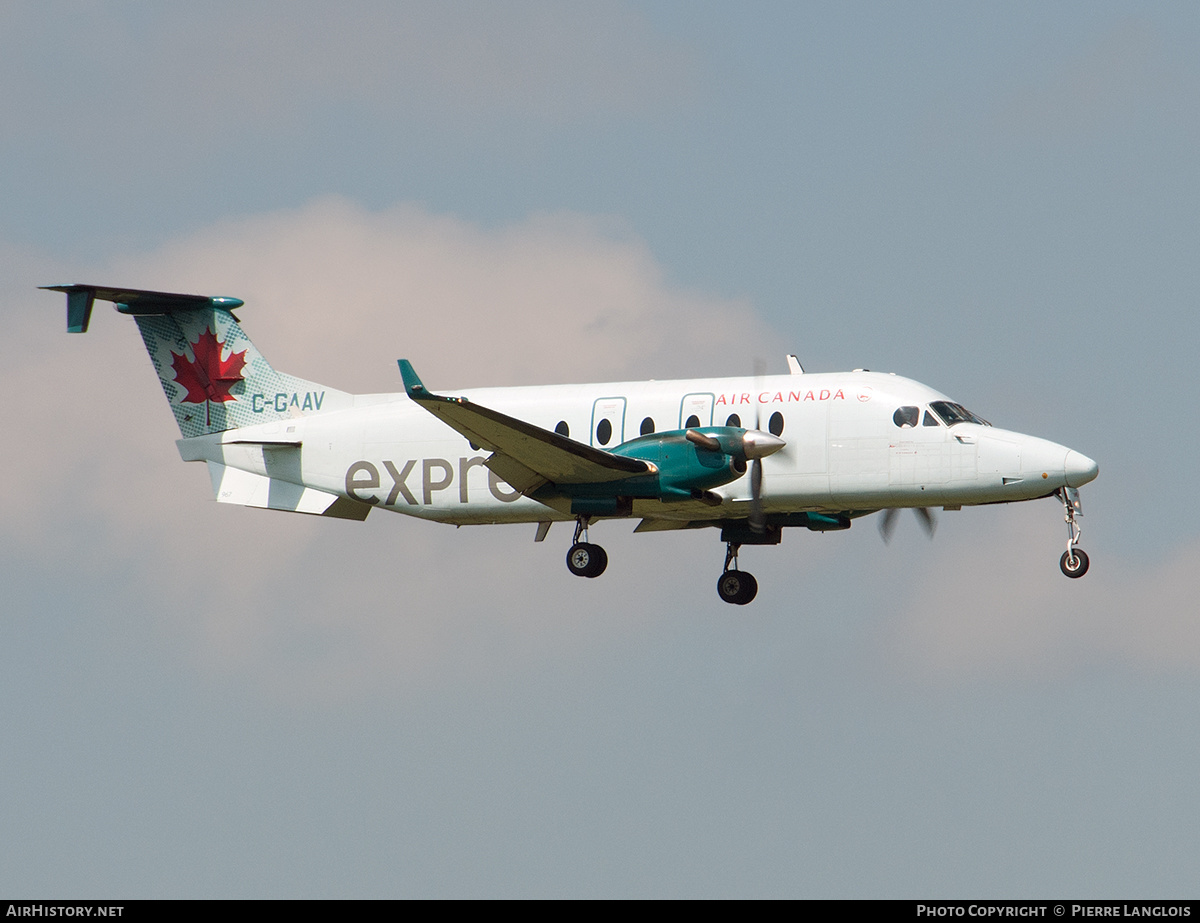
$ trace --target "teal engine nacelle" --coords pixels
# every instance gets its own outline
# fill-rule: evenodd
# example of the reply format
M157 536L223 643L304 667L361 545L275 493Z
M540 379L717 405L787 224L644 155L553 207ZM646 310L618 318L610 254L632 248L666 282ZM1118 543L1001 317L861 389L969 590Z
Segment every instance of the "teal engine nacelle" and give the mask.
M571 485L572 512L596 515L619 515L631 499L654 499L665 501L699 500L720 503L720 499L708 493L711 489L735 481L746 473L747 463L774 453L786 444L784 440L765 432L734 427L707 427L651 434L628 441L612 449L613 454L647 461L656 469L652 474L603 484Z

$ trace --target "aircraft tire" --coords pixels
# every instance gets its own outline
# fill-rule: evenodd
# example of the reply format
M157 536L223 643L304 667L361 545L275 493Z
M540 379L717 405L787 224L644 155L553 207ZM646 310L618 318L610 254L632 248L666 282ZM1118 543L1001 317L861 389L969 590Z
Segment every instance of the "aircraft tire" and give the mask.
M746 571L731 570L723 573L719 578L717 588L720 598L727 603L737 605L745 605L751 602L756 596L758 587L756 579Z
M568 568L572 574L582 577L593 578L600 576L606 568L608 562L607 555L602 547L588 543L576 543L569 549L566 560Z
M1071 552L1064 552L1060 559L1060 568L1063 574L1071 578L1078 578L1083 576L1087 571L1089 567L1089 560L1087 554L1079 549L1074 549L1074 563L1071 559Z

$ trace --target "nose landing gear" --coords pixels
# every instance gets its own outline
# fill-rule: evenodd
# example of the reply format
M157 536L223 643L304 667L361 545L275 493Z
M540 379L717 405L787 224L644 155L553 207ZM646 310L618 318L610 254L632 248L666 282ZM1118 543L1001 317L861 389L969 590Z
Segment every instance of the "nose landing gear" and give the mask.
M746 605L756 597L758 587L756 579L750 573L740 571L737 567L738 543L728 542L725 562L722 574L718 579L717 590L721 599L727 603L738 605Z
M1060 558L1060 569L1065 576L1072 578L1081 577L1088 571L1089 559L1086 553L1076 547L1082 530L1075 517L1082 515L1081 503L1077 488L1064 487L1055 493L1064 505L1065 516L1068 532L1067 549Z
M573 575L588 578L599 577L607 567L608 559L605 550L600 546L587 542L587 533L588 517L580 515L577 520L573 543L567 554L566 561L568 568Z
M1087 554L1081 550L1075 549L1072 551L1064 552L1060 559L1060 568L1063 574L1072 578L1078 578L1088 571L1089 561Z

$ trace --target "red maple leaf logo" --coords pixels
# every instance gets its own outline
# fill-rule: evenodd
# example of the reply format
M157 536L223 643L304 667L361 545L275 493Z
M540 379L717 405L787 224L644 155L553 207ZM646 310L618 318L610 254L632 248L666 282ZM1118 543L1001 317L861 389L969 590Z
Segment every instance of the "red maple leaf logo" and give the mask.
M215 334L207 330L191 345L195 358L194 362L172 351L175 380L188 391L180 403L226 402L236 400L229 390L237 382L245 379L241 372L245 365L245 350L239 353L231 352L227 359L220 359L224 344L217 341Z

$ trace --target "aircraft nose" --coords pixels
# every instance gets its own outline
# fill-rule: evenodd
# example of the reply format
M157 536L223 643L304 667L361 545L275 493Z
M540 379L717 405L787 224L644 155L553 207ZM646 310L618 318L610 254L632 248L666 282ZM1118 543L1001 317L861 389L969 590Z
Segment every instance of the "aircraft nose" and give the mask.
M1077 488L1095 479L1098 474L1098 466L1095 461L1073 450L1069 450L1066 456L1064 465L1066 485L1070 487Z

